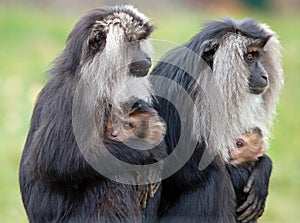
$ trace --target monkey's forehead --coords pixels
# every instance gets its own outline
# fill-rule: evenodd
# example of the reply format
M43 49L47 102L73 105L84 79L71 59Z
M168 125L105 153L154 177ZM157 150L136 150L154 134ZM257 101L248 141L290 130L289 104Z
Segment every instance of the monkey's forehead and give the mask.
M152 32L154 28L154 26L150 20L150 19L140 12L135 8L129 5L123 6L118 6L106 8L106 13L103 18L96 20L94 26L103 26L108 32L111 25L118 25L124 30L125 34L129 41L136 41L148 38Z
M199 33L192 39L197 40L201 40L203 41L213 39L223 39L224 36L228 35L235 34L243 36L254 39L254 40L258 39L265 40L276 34L266 25L258 22L252 19L246 18L242 20L234 20L228 17L225 18L220 20L215 20L207 22L200 33Z

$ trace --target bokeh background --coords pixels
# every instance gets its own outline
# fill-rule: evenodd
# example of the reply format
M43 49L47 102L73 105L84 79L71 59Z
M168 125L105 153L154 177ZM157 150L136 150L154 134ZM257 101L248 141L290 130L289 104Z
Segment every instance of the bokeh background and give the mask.
M18 169L20 158L29 126L32 110L38 93L47 80L46 72L50 67L51 62L56 58L63 49L66 37L76 22L84 13L93 8L110 5L130 3L151 18L157 27L151 38L162 40L167 40L177 44L185 43L201 29L201 25L207 20L221 18L227 16L238 19L249 17L268 24L271 28L277 32L283 46L283 65L285 73L285 84L278 109L278 115L272 131L274 136L268 154L273 158L274 168L271 179L269 195L265 213L260 222L268 223L299 222L300 216L300 76L300 14L300 1L296 0L230 0L226 1L218 0L155 0L117 1L93 0L67 0L63 1L39 0L16 1L10 0L0 0L0 166L0 223L28 222L22 205L18 182ZM156 53L154 58L159 58L169 47L154 46Z

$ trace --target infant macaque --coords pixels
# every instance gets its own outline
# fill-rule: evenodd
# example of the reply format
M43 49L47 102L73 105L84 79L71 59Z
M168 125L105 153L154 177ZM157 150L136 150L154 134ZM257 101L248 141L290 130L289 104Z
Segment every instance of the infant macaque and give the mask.
M130 146L130 142L145 142L139 145L149 145L149 149L154 148L153 150L149 150L150 156L148 162L157 161L163 159L166 154L166 145L162 142L165 134L165 126L158 114L149 104L142 100L134 98L123 105L120 110L112 111L112 113L108 120L106 128L106 137L110 140L120 142ZM160 182L155 183L151 183L147 185L138 185L137 188L139 201L142 207L145 208L147 203L148 198L153 198L160 186ZM156 174L161 174L160 170L154 171L150 171L146 177L149 179ZM137 175L137 181L141 182L139 179L146 176Z
M257 158L261 156L265 153L266 145L266 144L263 138L262 132L260 128L257 127L244 134L238 139L236 141L235 148L234 148L229 152L230 158L230 164L237 166L243 166L248 165L252 163L257 160Z
M155 146L161 142L164 136L165 132L165 126L158 115L156 111L149 104L142 100L138 100L132 104L130 111L117 111L112 114L108 121L106 132L106 137L114 141L124 142L128 140L132 140L137 139L143 140L151 145ZM123 107L129 107L127 105Z

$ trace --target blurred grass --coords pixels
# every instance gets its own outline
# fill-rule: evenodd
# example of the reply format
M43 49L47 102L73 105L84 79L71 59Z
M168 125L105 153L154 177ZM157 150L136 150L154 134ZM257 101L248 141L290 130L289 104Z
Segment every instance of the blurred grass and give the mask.
M18 180L18 165L28 129L35 98L47 79L47 75L43 75L54 59L63 49L65 39L80 15L64 16L53 12L41 11L36 9L20 7L1 8L0 11L0 128L0 162L2 167L0 171L0 222L10 223L21 222L27 222L19 191ZM244 12L233 15L237 18L253 17L270 25L278 34L283 45L283 61L285 73L285 85L278 110L278 116L273 130L274 138L271 143L271 148L268 152L274 161L274 169L271 180L270 193L268 200L265 214L260 222L270 222L275 223L288 222L298 222L300 218L300 151L299 147L300 143L300 77L299 73L300 67L300 43L299 39L300 33L300 16L293 15L285 16L256 14ZM165 44L158 44L159 41L153 41L157 59L167 50L175 46L175 43L184 43L200 30L201 24L205 19L217 18L224 15L199 15L187 12L167 12L163 14L150 13L145 13L153 19L157 27L153 35L153 39L168 40Z

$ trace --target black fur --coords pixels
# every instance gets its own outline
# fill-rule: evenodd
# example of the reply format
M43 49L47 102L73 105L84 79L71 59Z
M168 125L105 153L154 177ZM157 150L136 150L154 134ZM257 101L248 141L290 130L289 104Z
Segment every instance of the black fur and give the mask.
M42 91L36 104L32 118L31 126L25 146L20 166L20 183L23 201L30 222L141 222L142 214L138 202L135 187L116 183L104 178L87 163L77 147L72 127L71 113L73 89L75 84L73 79L65 79L57 76L50 80ZM114 150L117 153L125 146L109 145L110 150ZM131 160L129 153L126 157Z
M194 222L227 223L235 221L235 196L229 175L219 156L216 156L213 162L205 169L201 171L197 169L205 147L205 143L198 143L191 158L178 172L163 181L161 200L159 211L159 222ZM184 122L183 117L179 117L175 108L169 102L159 97L155 107L159 114L165 121L167 125L167 131L165 140L168 148L168 152L172 153L177 144L180 134L180 121ZM155 75L155 69L153 74ZM190 132L185 134L191 134Z
M179 222L228 223L237 222L236 208L246 200L248 194L244 194L240 193L242 187L246 185L250 173L256 172L256 178L251 190L255 198L263 203L255 212L259 212L263 207L267 195L269 179L272 165L269 158L261 158L256 165L250 168L236 168L237 171L231 170L235 168L229 168L229 173L217 155L207 168L201 171L198 168L199 163L206 146L206 142L199 142L191 158L180 170L170 177L163 181L162 197L159 212L161 222ZM187 108L187 112L192 112L192 105L188 103L178 95L180 86L188 92L192 98L197 94L201 94L201 98L206 95L201 92L192 92L193 87L196 83L192 76L190 76L190 72L198 71L197 75L202 73L198 70L205 69L208 64L212 70L212 65L213 55L218 47L213 40L222 38L226 34L232 32L256 39L262 39L269 38L267 34L252 20L245 20L239 23L228 18L224 20L211 22L206 25L201 32L194 37L183 47L177 48L171 51L157 64L152 73L152 82L155 92L159 92L160 95L168 95L176 104ZM185 129L188 133L180 132L181 124L187 122L190 117L188 113L185 117L180 117L173 104L158 96L155 108L159 114L165 121L167 125L166 141L169 155L173 152L182 133L190 136L189 140L194 140L190 130ZM180 85L178 86L165 86L162 80L155 78L161 76L176 82ZM187 50L182 50L184 47L201 56L206 63L202 63L197 57ZM209 43L213 50L207 50L202 46ZM251 221L255 221L258 216L254 215ZM199 66L199 69L193 70L195 66ZM237 196L237 201L235 198L235 193ZM189 129L193 129L191 125Z
M39 95L32 115L31 124L21 159L19 177L21 193L28 218L31 223L52 222L108 222L113 223L118 222L122 223L143 222L143 211L140 206L137 195L136 186L117 183L104 177L91 167L81 153L75 139L72 123L72 109L74 93L80 77L79 73L81 65L84 61L82 49L96 20L100 20L116 10L126 10L121 7L116 8L95 9L78 21L68 38L65 50L55 62L53 68L50 72L51 77ZM161 155L159 151L141 151L131 149L120 143L104 142L110 152L118 158L129 163L138 164L151 163ZM152 28L146 24L147 33L151 32ZM142 19L138 17L139 22Z
M261 216L265 207L265 204L268 193L268 189L269 181L272 170L272 162L270 158L265 154L264 156L260 157L254 166L245 167L243 168L230 165L227 166L235 191L237 200L237 208L244 204L250 196L250 194L256 195L246 208L250 210L253 208L253 210L249 212L248 216L253 213L255 214L247 223L256 222L256 219ZM248 181L249 177L254 174L255 180L253 184L249 193L244 193L244 188ZM243 214L243 211L237 212L237 216ZM244 221L236 221L241 223Z

